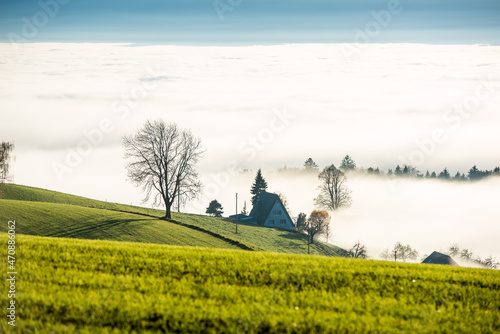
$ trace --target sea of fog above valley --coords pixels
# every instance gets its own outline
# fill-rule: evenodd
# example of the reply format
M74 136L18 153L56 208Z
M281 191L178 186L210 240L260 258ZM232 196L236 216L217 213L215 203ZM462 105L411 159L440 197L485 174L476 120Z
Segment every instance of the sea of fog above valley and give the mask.
M73 43L35 43L16 45L0 44L0 51L4 56L0 64L2 111L0 131L6 139L15 142L17 158L11 169L17 183L57 190L109 201L140 204L141 194L126 179L121 138L135 131L146 119L163 118L191 131L202 139L206 152L198 167L202 179L210 183L213 176L232 169L270 172L284 166L299 167L310 156L322 167L338 162L348 153L359 166L387 169L410 162L422 171L440 171L447 167L451 173L466 172L473 164L482 169L491 169L500 164L498 151L500 115L496 107L500 102L500 46L477 45L368 44L361 47L344 44L303 44L223 47ZM390 247L397 241L410 243L423 253L446 248L455 242L474 250L483 257L500 253L495 247L493 236L498 235L494 220L498 218L496 184L485 182L459 185L434 182L402 182L393 190L385 180L362 180L354 177L347 181L353 192L353 206L334 215L334 243L349 245L359 239L377 250ZM290 200L294 213L313 210L312 200L317 194L316 179L304 180L297 177L282 179L269 176L270 190L284 193ZM248 198L251 181L236 175L214 195L229 213L233 211L235 191ZM70 166L66 159L83 142L93 142L91 152ZM53 170L54 161L68 166L69 170L59 175ZM37 161L37 173L33 173L33 161ZM357 52L346 53L346 47Z

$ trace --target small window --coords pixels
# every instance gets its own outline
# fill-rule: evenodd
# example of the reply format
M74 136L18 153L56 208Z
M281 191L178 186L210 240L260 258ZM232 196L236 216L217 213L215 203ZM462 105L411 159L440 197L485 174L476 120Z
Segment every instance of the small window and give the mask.
M285 219L281 219L283 220L280 220L280 224L286 224L286 220Z
M280 216L281 214L281 210L274 210L273 213L275 216Z

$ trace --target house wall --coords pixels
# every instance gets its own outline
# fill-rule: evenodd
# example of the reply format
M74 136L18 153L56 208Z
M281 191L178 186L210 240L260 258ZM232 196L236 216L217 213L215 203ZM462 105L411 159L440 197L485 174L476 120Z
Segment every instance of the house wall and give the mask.
M293 222L289 219L285 209L282 204L277 201L273 207L269 215L264 223L264 226L269 227L273 227L293 230ZM277 211L281 211L281 215L275 215L274 212ZM281 223L281 219L282 220L286 223Z

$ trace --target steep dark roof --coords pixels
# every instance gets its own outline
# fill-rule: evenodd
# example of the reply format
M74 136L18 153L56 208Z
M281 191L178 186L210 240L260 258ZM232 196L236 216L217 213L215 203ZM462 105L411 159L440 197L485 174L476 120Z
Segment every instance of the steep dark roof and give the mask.
M249 216L256 218L259 224L264 224L265 220L269 215L276 202L279 201L283 207L285 212L289 219L293 222L286 209L282 203L278 195L276 194L270 193L263 191L259 196L254 206L251 211Z
M434 251L434 252L425 259L424 259L422 263L431 264L441 264L445 265L458 266L458 265L450 256Z

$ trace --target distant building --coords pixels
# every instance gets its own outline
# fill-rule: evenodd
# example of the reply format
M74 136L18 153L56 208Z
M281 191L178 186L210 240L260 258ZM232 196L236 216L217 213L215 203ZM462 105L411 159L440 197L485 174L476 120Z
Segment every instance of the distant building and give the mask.
M450 256L435 251L425 259L421 262L423 263L430 264L438 264L445 265L458 266L458 265Z
M256 202L249 215L249 216L238 214L239 215L230 216L230 218L235 218L245 222L249 222L263 226L270 227L280 228L289 230L293 230L294 228L293 222L282 202L277 194L262 192Z

